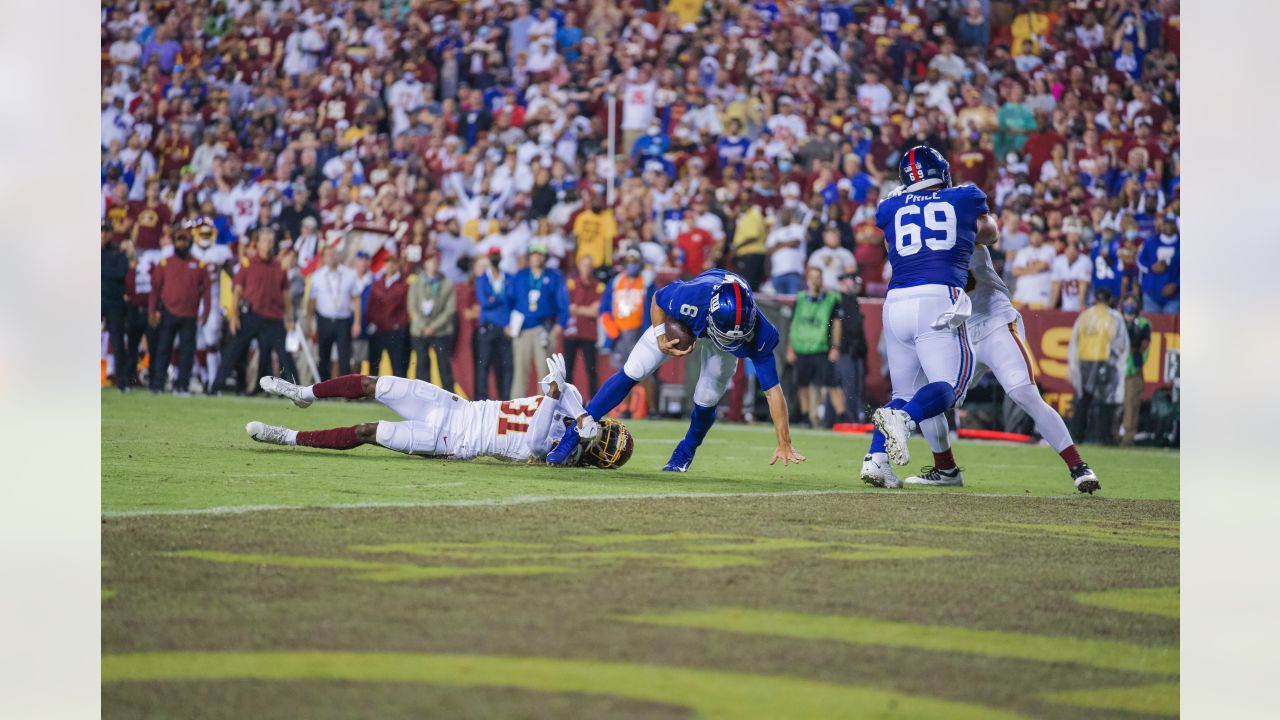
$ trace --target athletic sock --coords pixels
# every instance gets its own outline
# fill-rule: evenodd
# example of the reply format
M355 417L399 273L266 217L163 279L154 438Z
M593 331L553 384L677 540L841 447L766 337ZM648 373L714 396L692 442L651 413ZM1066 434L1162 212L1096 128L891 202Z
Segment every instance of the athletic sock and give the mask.
M585 409L592 418L598 421L623 402L638 382L627 375L624 371L619 371L610 377L588 403Z
M304 399L337 398L358 399L363 397L362 379L364 376L357 374L349 374L311 385L303 388L302 394Z
M683 442L690 451L695 450L703 441L716 419L716 407L704 407L695 403L691 412L690 425Z
M873 426L872 442L867 454L883 454L886 452L885 445L885 437L880 431ZM883 407L890 409L901 409L906 405L907 401L896 397Z
M949 382L939 381L928 384L917 390L914 396L902 409L918 424L923 420L940 414L955 404L956 396L954 387Z
M940 453L938 452L933 452L934 464L935 468L939 470L953 470L956 466L952 451L949 447L948 449Z
M1073 468L1084 463L1074 443L1068 447L1059 453L1062 458L1069 468Z
M356 434L356 426L350 426L325 430L296 432L294 436L295 444L301 446L340 450L352 449L362 444Z

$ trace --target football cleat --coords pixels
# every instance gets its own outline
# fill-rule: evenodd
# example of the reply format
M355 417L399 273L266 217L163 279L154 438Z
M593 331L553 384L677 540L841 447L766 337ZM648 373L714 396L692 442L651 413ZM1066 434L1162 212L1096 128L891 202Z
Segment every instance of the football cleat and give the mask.
M290 445L289 438L289 429L278 426L267 425L258 421L251 421L246 426L246 431L253 440L260 442L281 445Z
M861 472L861 478L863 482L876 487L893 488L899 488L903 485L896 476L890 463L887 454L883 453L866 454Z
M1086 463L1082 463L1071 468L1070 470L1073 481L1076 488L1079 492L1091 494L1096 491L1100 490L1100 483L1096 475Z
M944 470L931 466L922 467L919 475L906 478L904 482L907 484L937 486L963 486L963 479L961 469L957 467Z
M876 428L884 435L887 455L894 464L905 465L909 462L910 457L907 442L914 428L914 423L905 411L887 408L879 408L874 412L872 420Z
M259 379L259 386L266 392L289 398L297 406L301 408L309 407L313 402L302 396L302 387L278 377L270 376L264 376Z
M560 465L564 465L568 463L576 448L577 450L580 440L580 436L576 423L567 428L555 448L547 455L546 460L549 464Z
M694 459L694 453L686 449L684 441L681 441L677 446L668 462L662 469L663 472L686 472Z

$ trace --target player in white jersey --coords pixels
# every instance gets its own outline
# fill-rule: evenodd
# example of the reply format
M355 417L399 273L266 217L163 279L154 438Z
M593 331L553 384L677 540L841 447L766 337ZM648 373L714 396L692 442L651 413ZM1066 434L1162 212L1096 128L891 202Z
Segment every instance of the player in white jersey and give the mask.
M479 457L490 457L514 461L541 461L559 443L568 427L577 423L580 442L573 452L571 465L614 469L626 463L634 448L634 439L622 423L607 417L596 423L585 411L579 391L565 380L564 356L558 353L548 360L549 374L541 380L542 395L503 401L468 401L431 383L391 376L348 375L308 386L300 386L272 376L259 379L263 390L289 398L300 407L308 407L318 398L374 399L398 413L402 421L380 421L326 430L302 432L252 421L245 428L252 439L266 443L345 450L371 443L402 453L464 460Z
M970 386L989 369L1012 400L1033 418L1038 432L1060 455L1069 468L1075 487L1081 492L1091 493L1101 488L1098 478L1080 457L1064 421L1042 398L1034 382L1034 366L1026 346L1022 318L1011 302L1011 293L994 267L989 249L979 246L972 254L969 269L971 277L967 291L972 304L972 314L965 323L977 368ZM964 481L951 453L945 416L940 415L920 422L920 430L933 450L935 465L923 468L920 475L907 478L906 484L959 486ZM862 473L864 481L877 486L897 487L898 483L890 464L885 462L865 461ZM956 405L963 403L963 395Z
M203 262L210 275L210 292L206 301L209 307L205 323L198 329L196 346L197 356L204 354L204 363L198 367L198 373L208 373L200 379L205 387L216 377L220 360L220 350L224 320L224 311L220 305L221 274L224 269L230 270L235 261L231 246L214 244L217 231L212 221L204 216L191 222L194 238L192 256Z

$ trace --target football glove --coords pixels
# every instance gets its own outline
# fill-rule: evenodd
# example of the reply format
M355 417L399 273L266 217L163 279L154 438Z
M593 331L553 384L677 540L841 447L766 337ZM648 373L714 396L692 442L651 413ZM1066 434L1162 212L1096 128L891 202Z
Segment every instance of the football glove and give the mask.
M566 364L563 354L559 353L555 353L546 360L549 372L540 382L540 391L545 395L550 393L552 387L557 387L560 393L564 392L566 384Z

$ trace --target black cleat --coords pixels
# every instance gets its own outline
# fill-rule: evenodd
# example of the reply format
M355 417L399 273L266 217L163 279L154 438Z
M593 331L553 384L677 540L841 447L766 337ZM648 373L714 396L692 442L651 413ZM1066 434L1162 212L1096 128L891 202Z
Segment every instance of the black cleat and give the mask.
M1070 468L1070 472L1075 486L1078 491L1084 493L1092 494L1096 491L1100 490L1100 484L1098 478L1085 462Z

